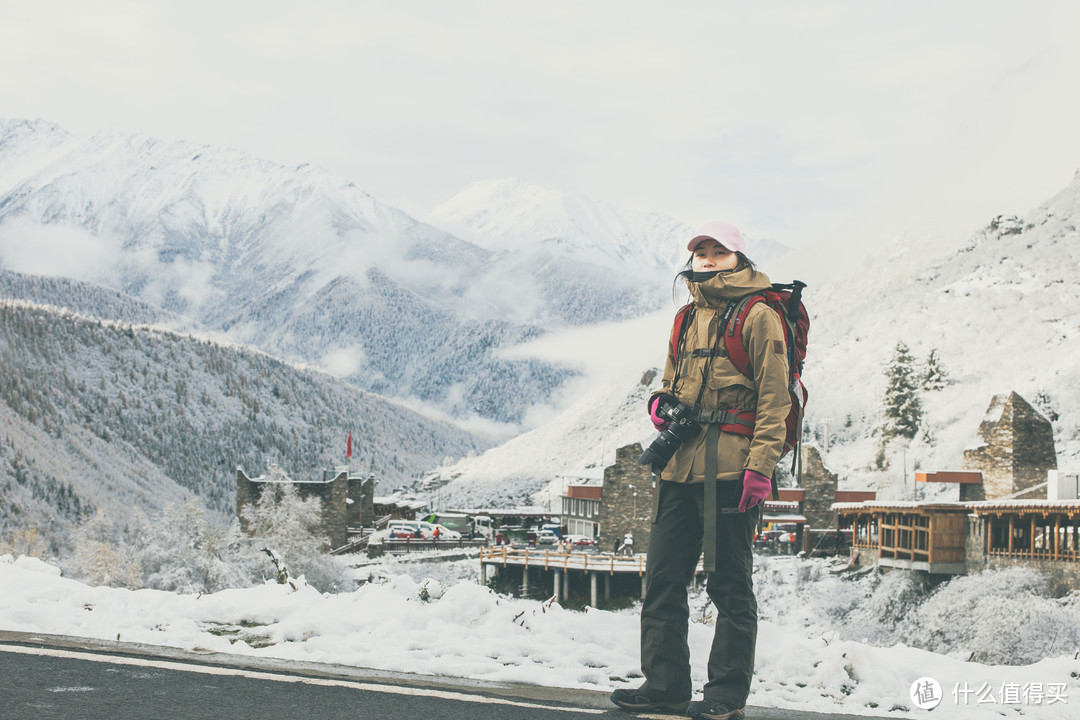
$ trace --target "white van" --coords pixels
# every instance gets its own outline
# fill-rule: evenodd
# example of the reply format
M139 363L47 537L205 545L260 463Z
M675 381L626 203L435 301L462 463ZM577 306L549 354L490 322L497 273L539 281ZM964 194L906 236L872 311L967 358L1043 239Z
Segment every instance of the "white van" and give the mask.
M415 521L399 520L390 520L387 526L391 538L420 537L424 537L424 533L419 522Z

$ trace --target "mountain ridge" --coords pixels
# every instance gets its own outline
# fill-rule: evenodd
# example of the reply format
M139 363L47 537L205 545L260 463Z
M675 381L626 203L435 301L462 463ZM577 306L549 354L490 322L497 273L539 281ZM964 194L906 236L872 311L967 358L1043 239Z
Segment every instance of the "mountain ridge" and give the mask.
M236 466L255 471L275 463L295 478L311 477L326 467L344 464L345 438L352 431L354 452L351 467L375 474L384 493L415 479L450 455L464 455L485 448L487 442L444 421L430 419L315 370L295 368L259 351L150 327L100 320L57 308L16 300L1 300L0 305L0 358L6 370L0 382L0 521L0 531L35 525L60 545L83 511L100 507L121 520L137 509L149 511L194 495L216 513L233 514Z

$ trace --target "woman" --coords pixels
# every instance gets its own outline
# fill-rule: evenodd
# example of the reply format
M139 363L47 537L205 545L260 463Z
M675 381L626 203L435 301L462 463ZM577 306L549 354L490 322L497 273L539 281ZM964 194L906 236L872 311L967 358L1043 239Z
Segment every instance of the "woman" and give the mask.
M656 487L655 512L647 555L646 590L641 617L641 659L645 683L636 690L615 690L611 699L618 706L632 711L673 710L706 720L736 720L743 717L753 671L757 626L756 602L752 585L752 534L760 516L760 505L771 491L771 476L784 446L785 420L790 408L787 359L782 322L775 311L759 301L751 307L739 331L750 360L751 378L740 372L728 358L721 334L734 320L740 299L770 288L772 282L747 259L745 239L733 225L713 221L696 233L687 245L692 256L683 275L692 298L692 310L669 345L662 390L649 399L649 415L659 431L666 427L665 409L678 402L692 413L702 430L682 443L665 466ZM689 650L687 642L689 610L686 590L704 546L708 574L707 591L716 608L716 622L702 701L693 702Z

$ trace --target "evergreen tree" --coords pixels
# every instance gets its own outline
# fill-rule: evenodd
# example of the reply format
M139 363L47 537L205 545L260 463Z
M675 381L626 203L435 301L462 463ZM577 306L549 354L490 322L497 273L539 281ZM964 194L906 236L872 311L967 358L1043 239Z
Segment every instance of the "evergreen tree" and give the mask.
M948 376L941 364L936 348L932 348L930 353L926 361L925 368L922 380L922 388L928 391L935 391L943 389L947 384L948 380Z
M922 419L923 413L918 391L921 384L915 373L913 356L903 341L898 341L893 357L886 367L885 372L887 382L883 402L883 422L881 433L884 443L896 437L911 439L917 435Z

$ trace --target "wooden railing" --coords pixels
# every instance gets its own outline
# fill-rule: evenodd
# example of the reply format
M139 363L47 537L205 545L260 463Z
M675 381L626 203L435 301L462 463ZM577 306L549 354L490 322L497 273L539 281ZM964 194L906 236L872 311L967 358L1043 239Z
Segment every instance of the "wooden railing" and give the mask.
M441 550L467 548L483 548L487 546L487 540L482 538L473 540L467 539L441 539L391 538L381 540L381 545L385 553L401 553L418 552L432 550Z
M618 556L608 553L601 554L580 552L568 552L548 549L512 548L505 546L499 546L481 550L481 561L488 564L515 565L547 569L579 570L590 572L632 573L645 574L646 560L644 553L630 556Z

